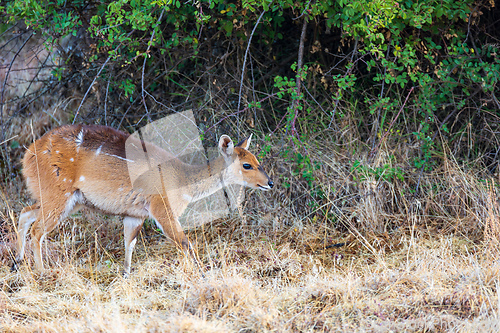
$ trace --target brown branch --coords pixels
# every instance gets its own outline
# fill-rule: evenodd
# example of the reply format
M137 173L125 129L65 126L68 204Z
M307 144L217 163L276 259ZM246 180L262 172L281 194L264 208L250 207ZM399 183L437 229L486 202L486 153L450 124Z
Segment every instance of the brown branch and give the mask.
M297 97L292 104L292 110L294 110L294 117L290 126L291 132L292 130L292 135L296 133L295 124L296 120L298 116L298 107L301 90L301 84L302 68L303 64L304 48L305 38L307 27L307 18L304 18L299 45L298 57L297 66L296 87ZM288 132L288 127L287 130Z
M86 98L97 79L102 71L105 67L111 58L113 56L110 54L104 63L101 67L91 83L81 101L74 118L72 124L74 124L79 114L81 108ZM116 52L120 47L123 43L123 41L119 43L119 44L113 51L113 53L117 53ZM134 29L126 36L128 37L134 33L136 29Z
M151 121L150 117L149 112L145 98L144 91L145 91L144 86L144 77L145 73L146 61L147 60L149 51L153 42L153 41L155 34L155 30L153 27L153 31L149 43L148 41L148 46L146 51L144 54L144 59L142 68L141 85L142 90L141 92L143 104L145 108L146 114L148 118L148 121ZM156 25L157 27L160 23L164 13L165 9L163 9L157 21Z
M307 27L307 18L305 18L303 22L299 46L298 59L297 68L297 72L296 85L298 93L300 93L301 87L301 72L303 64L304 47L306 31Z
M0 122L2 126L1 140L2 139L3 141L4 137L5 131L3 119L3 112L5 104L4 97L4 95L9 75L12 68L14 62L21 51L26 45L33 35L33 32L25 41L18 50L12 59L12 60L9 65L9 67L6 73L2 88L0 99Z
M388 129L387 129L385 134L382 137L378 143L371 151L368 156L369 161L370 160L374 157L378 150L381 145L385 140L395 122L396 121L403 110L409 98L415 87L412 87L407 95L405 100L399 111L389 125Z
M253 29L249 38L244 58L240 82L239 95L238 100L237 111L241 110L240 109L241 101L241 97L243 82L244 77L245 73L247 58L249 51L252 39L252 38L259 23L266 11L264 9L260 15ZM239 121L239 117L238 119L238 127L237 125L238 131L239 131L240 130ZM239 132L238 133L238 137L239 136Z
M352 71L354 67L354 63L353 61L354 57L357 52L357 50L359 38L356 38L350 61L351 65L348 69L343 77L345 79ZM337 89L337 94L334 109L333 109L328 128L329 130L333 124L335 115L340 101L339 95L340 97L341 88L339 87L338 91ZM360 60L362 58L357 58L356 62Z

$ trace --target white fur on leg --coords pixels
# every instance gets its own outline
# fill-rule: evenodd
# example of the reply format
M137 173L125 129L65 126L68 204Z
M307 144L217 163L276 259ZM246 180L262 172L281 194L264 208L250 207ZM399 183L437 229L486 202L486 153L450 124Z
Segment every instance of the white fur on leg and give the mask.
M23 260L25 251L26 239L27 233L32 223L36 221L36 216L38 212L38 209L35 209L24 213L19 217L18 228L18 252L16 256L16 262L18 263Z
M123 219L124 227L125 258L123 275L127 278L130 273L132 256L133 252L137 239L136 240L137 233L137 229L141 227L143 223L143 219L139 218L131 217L128 216Z

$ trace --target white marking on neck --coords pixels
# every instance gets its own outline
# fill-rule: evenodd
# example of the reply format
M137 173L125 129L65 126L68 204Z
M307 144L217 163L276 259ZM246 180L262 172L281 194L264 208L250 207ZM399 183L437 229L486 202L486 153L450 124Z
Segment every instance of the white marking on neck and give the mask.
M78 154L81 144L82 146L83 141L83 137L84 133L82 128L81 130L77 136L77 138L75 140L76 147L76 151Z
M83 182L85 179L86 178L82 175L81 177L80 175L79 181Z
M102 144L101 146L98 146L100 147L96 150L95 154L97 157L100 153L102 148Z
M75 141L75 142L77 146L77 147L81 145L83 143L83 139L84 135L83 129L81 129L81 130L77 136L76 140Z
M73 162L74 162L74 158L70 158L70 161Z

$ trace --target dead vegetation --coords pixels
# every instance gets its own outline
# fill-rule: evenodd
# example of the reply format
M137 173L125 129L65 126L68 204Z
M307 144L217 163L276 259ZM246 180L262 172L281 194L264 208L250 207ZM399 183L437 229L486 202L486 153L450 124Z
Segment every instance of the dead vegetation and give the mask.
M293 238L299 241L294 244L291 239L274 241L256 236L226 238L222 232L218 242L197 243L207 270L204 277L159 237L148 237L150 230L141 236L136 257L140 258L130 278L124 280L119 274L122 256L109 254L110 247L103 246L102 239L92 239L91 232L81 243L87 250L78 257L56 259L59 255L51 256L51 269L39 274L26 266L18 273L10 273L6 264L0 270L2 291L1 303L2 331L13 332L52 331L56 332L85 331L180 331L184 332L257 331L447 331L496 331L498 308L498 251L454 236L412 237L405 233L396 233L386 243L398 249L388 252L381 251L376 238L357 241L345 248L307 253L305 243L314 242L304 233ZM67 240L51 240L47 246L49 253L67 251L81 242L71 237ZM253 229L234 225L230 226L242 234ZM368 250L368 244L375 249L375 254ZM62 234L67 234L69 230L65 227Z
M244 222L236 213L232 218L205 225L189 232L205 268L205 277L148 223L140 236L136 249L133 270L129 279L122 278L123 247L122 231L119 219L88 212L73 217L48 238L45 248L50 268L42 273L34 271L29 248L27 262L18 273L9 272L15 217L21 205L17 202L1 208L4 232L2 237L0 278L1 294L0 303L1 329L6 332L139 331L219 332L248 331L384 331L437 332L498 331L498 279L500 266L498 262L499 216L494 183L481 181L474 174L461 168L451 159L434 173L421 179L421 187L437 184L426 196L405 195L409 181L389 184L371 179L355 181L350 170L343 167L337 156L323 152L323 169L318 170L318 178L327 196L323 203L302 216L287 207L296 205L289 190L282 186L269 193L250 193L246 205ZM272 161L271 170L275 172L282 160ZM337 243L348 243L337 248Z

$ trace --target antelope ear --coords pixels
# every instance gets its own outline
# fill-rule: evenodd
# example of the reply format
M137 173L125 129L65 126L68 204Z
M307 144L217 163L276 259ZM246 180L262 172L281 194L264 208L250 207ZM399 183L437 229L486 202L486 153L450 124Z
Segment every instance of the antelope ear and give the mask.
M222 135L220 138L219 143L219 149L221 153L225 158L229 157L233 154L234 150L234 144L230 137L226 135Z
M237 144L237 147L240 147L246 149L247 151L249 147L251 142L252 136L252 134L249 134L251 135Z

